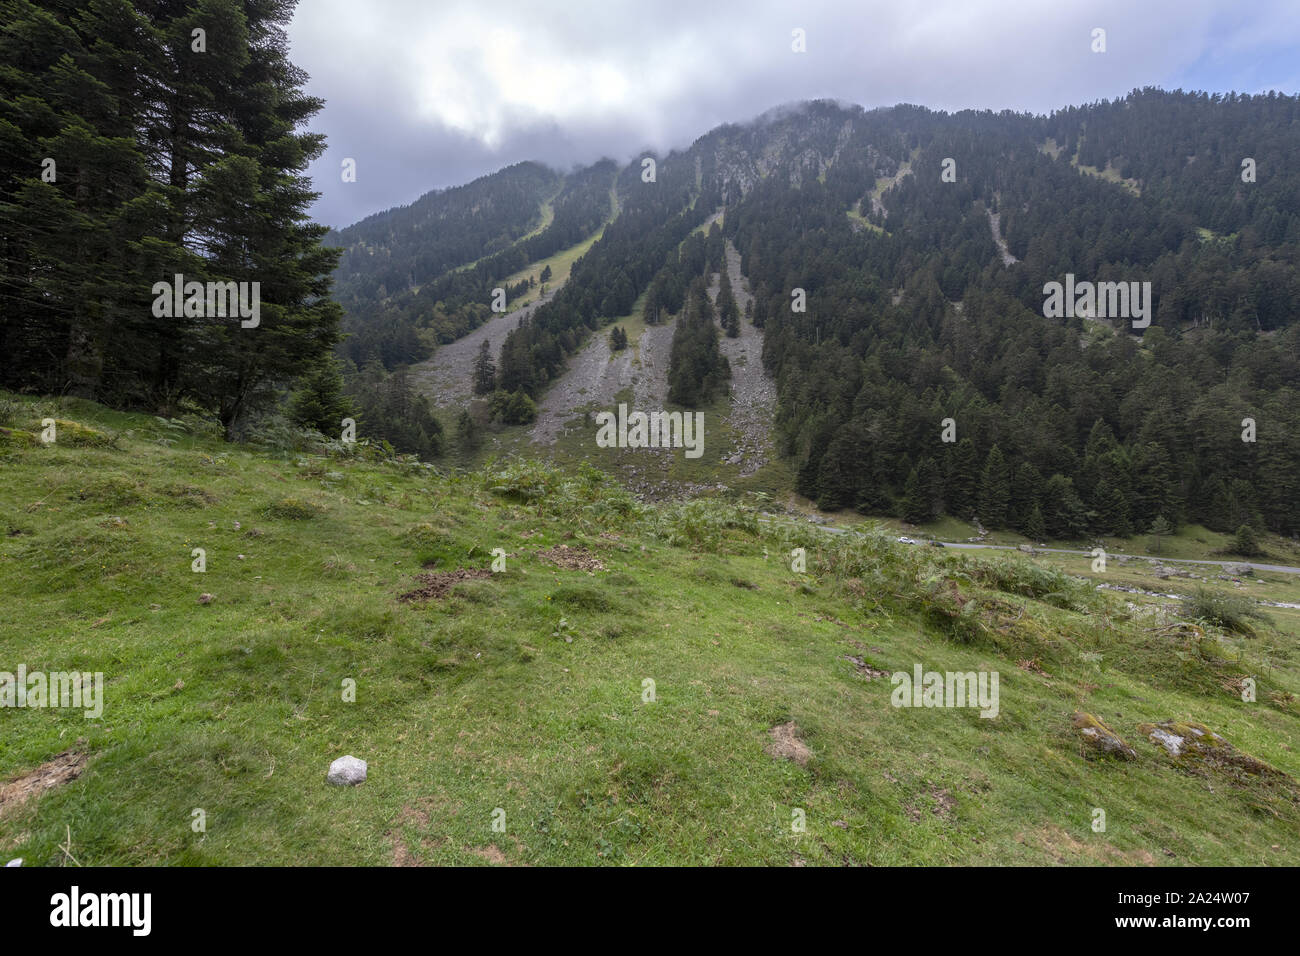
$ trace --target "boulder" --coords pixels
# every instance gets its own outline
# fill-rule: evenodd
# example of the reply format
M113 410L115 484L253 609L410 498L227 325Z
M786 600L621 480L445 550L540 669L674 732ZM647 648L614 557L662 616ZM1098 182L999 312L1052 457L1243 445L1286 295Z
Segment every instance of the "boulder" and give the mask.
M1091 748L1095 755L1116 757L1125 760L1135 759L1137 755L1135 750L1096 716L1083 712L1075 712L1073 719L1073 725L1085 743Z
M1190 768L1206 768L1235 775L1245 774L1256 777L1264 777L1290 781L1289 775L1248 754L1238 750L1222 737L1204 725L1191 721L1164 720L1157 723L1143 723L1136 728L1178 764Z
M359 784L365 781L367 777L367 762L348 755L339 758L331 763L327 777L329 783L338 786L350 786Z
M1227 574L1238 577L1245 576L1252 576L1253 570L1248 564L1230 564L1225 566L1225 570Z

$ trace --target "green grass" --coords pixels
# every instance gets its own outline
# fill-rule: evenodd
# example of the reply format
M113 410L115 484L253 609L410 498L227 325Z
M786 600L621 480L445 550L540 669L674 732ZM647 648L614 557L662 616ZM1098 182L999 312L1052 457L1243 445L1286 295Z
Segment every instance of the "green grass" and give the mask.
M14 426L30 428L48 414L115 435L115 444L0 449L0 593L6 595L0 669L103 671L109 684L100 720L65 710L0 709L0 781L14 779L73 746L91 755L83 775L0 815L0 853L42 866L68 862L61 844L82 864L616 864L1295 864L1300 858L1300 809L1285 786L1179 769L1135 730L1138 722L1192 718L1288 774L1300 775L1295 636L1254 620L1256 638L1209 629L1213 641L1192 644L1070 575L1010 555L972 555L894 544L886 533L836 539L809 528L762 525L734 502L642 506L593 468L525 463L464 475L310 449L282 454L223 443L197 420L174 424L77 402L12 398ZM982 670L1000 673L1000 715L988 721L970 710L892 708L889 678L866 679L849 656L881 671ZM1069 722L1077 707L1098 715L1139 751L1131 764L1089 760ZM445 600L401 602L422 569L489 568L495 547L508 553L505 573L459 584ZM766 753L770 728L794 720L812 756L805 767ZM369 780L345 791L324 783L329 761L348 753L369 761ZM537 555L560 544L588 550L602 570L564 569ZM1227 685L1245 673L1258 679L1258 703L1246 704ZM788 552L807 548L807 573L792 572ZM1093 807L1107 810L1107 832L1091 832ZM194 547L207 550L207 573L190 570ZM192 831L194 809L206 811L206 834ZM807 832L792 832L793 811L806 812ZM505 833L491 829L494 809L505 810ZM356 703L342 700L346 679L356 680Z
M606 227L617 218L620 208L616 188L610 187L611 213L603 225L584 240L543 259L537 261L503 279L501 286L507 288L531 277L537 281L536 285L523 295L511 300L509 304L511 308L519 308L536 300L541 294L540 274L550 265L553 274L546 284L550 289L557 289L568 280L573 264L586 253L603 234ZM543 205L541 225L519 240L523 241L539 233L554 220L553 197Z
M1103 169L1079 163L1076 150L1075 156L1071 158L1071 164L1084 173L1111 183L1122 186L1134 195L1141 196L1141 188L1136 180L1123 178L1117 169L1110 163Z
M860 213L860 203L849 208L846 212L847 217L852 221L878 234L886 234L886 231L881 227L870 221Z

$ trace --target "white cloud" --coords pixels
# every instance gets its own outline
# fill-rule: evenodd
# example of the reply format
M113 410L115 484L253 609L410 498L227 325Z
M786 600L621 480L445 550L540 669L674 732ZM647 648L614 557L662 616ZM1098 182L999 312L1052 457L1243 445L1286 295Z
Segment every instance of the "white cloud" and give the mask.
M1289 0L1262 0L1243 7L1239 0L1101 0L1087 4L1033 0L933 0L925 5L874 0L796 3L773 0L574 0L455 0L433 4L417 0L302 0L290 31L292 59L312 75L310 90L328 101L314 125L329 137L330 153L312 169L324 196L316 214L335 225L529 157L564 166L609 155L625 160L644 147L683 147L717 123L742 121L780 103L825 96L877 107L907 101L940 109L978 108L1046 110L1122 94L1137 86L1257 89L1295 82L1295 70L1261 80L1259 64L1291 62L1300 39L1300 14ZM339 160L346 155L358 159L358 183L339 183ZM1108 53L1090 53L1091 29L1107 29ZM808 53L790 52L792 28L806 29Z

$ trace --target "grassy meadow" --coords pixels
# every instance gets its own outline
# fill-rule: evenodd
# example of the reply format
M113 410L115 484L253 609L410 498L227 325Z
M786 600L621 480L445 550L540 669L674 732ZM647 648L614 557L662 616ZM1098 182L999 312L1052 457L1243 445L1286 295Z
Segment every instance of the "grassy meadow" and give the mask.
M0 855L33 865L1104 864L1130 865L1289 864L1300 862L1300 720L1296 617L1201 620L1093 586L1083 561L899 545L891 528L833 537L801 522L758 522L753 495L646 506L591 466L507 460L466 472L380 455L373 446L315 443L284 435L259 445L227 445L208 422L116 413L86 402L0 395L0 670L103 672L107 683L102 716L89 720L79 710L0 708ZM997 717L968 708L892 707L890 674L926 670L999 674ZM1136 728L1165 720L1200 722L1269 768L1173 758ZM1098 755L1071 722L1080 710L1105 723L1136 751L1130 761ZM368 780L348 789L326 784L329 762L347 753L368 761ZM53 445L39 443L43 418L59 421ZM1242 701L1242 677L1257 681L1256 701ZM205 550L206 571L193 571L194 548ZM804 548L806 570L793 570L793 549Z

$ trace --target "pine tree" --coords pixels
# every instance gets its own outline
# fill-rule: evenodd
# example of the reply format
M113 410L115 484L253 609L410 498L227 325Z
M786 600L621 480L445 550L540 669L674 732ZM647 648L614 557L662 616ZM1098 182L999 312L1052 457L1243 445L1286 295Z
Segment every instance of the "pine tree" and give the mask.
M1035 502L1032 507L1024 522L1023 533L1032 540L1041 541L1048 537L1043 513L1039 504Z
M4 55L0 174L5 186L0 207L5 314L0 336L13 354L36 358L21 365L24 386L70 390L121 405L145 405L166 411L188 399L216 414L232 438L249 412L278 400L283 387L314 371L339 340L340 309L328 296L339 251L321 246L326 229L309 221L305 211L315 198L304 170L323 150L323 137L299 130L323 105L301 91L306 77L288 61L284 27L293 15L293 3L207 0L201 5L100 3L36 6L23 0L8 0L0 40ZM259 317L221 315L210 301L176 315L154 314L154 283L170 285L176 272L187 282L244 283L245 302L258 305ZM54 182L36 178L44 156L56 162ZM206 48L197 50L196 28L205 30Z
M484 395L492 393L496 386L496 367L491 354L490 342L485 338L481 344L474 364L473 379L473 392L477 395Z
M732 289L727 270L721 271L719 292L717 296L716 305L720 324L728 337L738 337L740 330L739 317L739 310Z
M901 515L905 521L914 524L921 524L930 519L929 506L926 501L922 483L917 469L913 468L909 474L904 487L904 493L901 505Z
M1153 544L1153 549L1158 555L1161 551L1161 538L1174 533L1174 529L1163 514L1158 514L1154 520L1149 530Z
M1008 503L1008 522L1010 526L1028 535L1027 527L1030 514L1041 499L1042 479L1041 474L1032 462L1024 461L1016 469L1012 485L1011 497ZM1039 515L1041 520L1041 509Z
M675 327L670 352L670 362L668 376L670 402L690 407L706 404L724 387L731 374L727 359L721 355L717 329L703 278L699 277L692 282L684 314Z
M925 509L924 521L928 521L938 516L944 495L942 475L936 462L933 457L923 457L917 465L919 489Z
M137 137L147 105L140 92L152 79L156 53L149 25L135 12L98 4L79 11L76 5L41 5L11 0L0 15L0 58L6 66L0 81L0 281L0 341L4 346L0 377L12 385L62 391L119 404L139 394L138 357L151 351L151 343L136 331L149 308L150 267L170 264L177 251L140 245L163 229L165 204L161 186L149 177L149 163Z
M1010 480L1010 470L999 447L995 444L987 456L980 483L979 504L979 516L984 526L990 529L999 529L1007 526L1008 504L1011 495Z
M661 311L663 310L664 282L661 274L653 280L647 290L646 300L643 309L643 319L646 325L657 325L661 320Z
M1249 524L1243 524L1237 529L1234 539L1232 550L1237 554L1248 557L1254 557L1261 556L1264 552L1260 546L1255 532Z
M463 451L468 453L477 449L481 443L481 438L478 426L468 409L463 409L457 419L456 432L458 442Z
M843 430L834 436L821 462L818 479L818 507L824 510L833 511L853 506L857 497L857 486L861 476L861 470L856 460L854 444Z
M1094 514L1092 530L1100 534L1114 535L1123 537L1129 535L1132 531L1129 519L1129 510L1128 501L1124 491L1112 480L1109 472L1103 472L1094 492Z
M949 465L945 484L947 509L950 514L963 519L969 519L975 512L980 479L980 472L977 462L976 448L970 438L961 438L955 446L949 446Z
M299 381L299 385L290 402L288 413L291 420L298 424L316 429L328 435L336 435L344 418L349 416L350 403L344 392L343 377L337 360L331 357L325 357Z
M1077 539L1087 532L1087 519L1084 505L1075 490L1071 478L1055 473L1047 481L1044 488L1042 512L1046 536L1055 539Z

